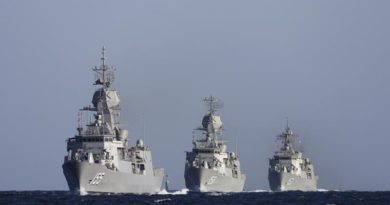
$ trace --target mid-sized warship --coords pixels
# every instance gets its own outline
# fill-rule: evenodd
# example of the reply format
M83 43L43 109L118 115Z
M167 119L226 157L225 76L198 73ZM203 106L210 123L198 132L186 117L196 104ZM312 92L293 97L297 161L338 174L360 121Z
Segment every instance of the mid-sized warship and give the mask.
M268 178L270 187L272 191L317 191L317 186L318 176L315 175L313 165L308 158L304 158L302 152L295 149L294 146L294 141L297 136L292 132L287 122L286 130L282 134L277 136L277 140L280 141L280 149L275 152L273 158L269 159L269 167Z
M101 59L102 63L99 67L93 68L96 80L94 84L100 87L93 93L92 102L92 106L85 107L80 109L79 120L81 115L84 111L89 113L93 118L83 126L80 122L77 129L77 133L74 137L67 139L67 154L64 158L63 168L63 172L67 181L70 191L76 194L113 193L153 194L160 191L163 183L164 173L164 168L157 169L153 167L151 151L149 147L145 145L142 139L138 139L135 146L129 146L128 131L119 123L120 107L120 100L118 92L110 87L114 79L114 70L112 66L105 65L105 49L103 46Z
M186 152L185 174L184 172L186 186L190 191L203 192L238 192L243 191L246 177L241 171L239 157L233 152L228 152L226 142L221 139L222 135L222 125L221 117L216 114L217 108L222 107L222 103L211 95L209 98L205 98L204 100L209 109L209 113L204 116L202 122L202 126L198 128L194 129L193 144L193 148L191 152ZM196 136L196 133L200 134L201 136Z

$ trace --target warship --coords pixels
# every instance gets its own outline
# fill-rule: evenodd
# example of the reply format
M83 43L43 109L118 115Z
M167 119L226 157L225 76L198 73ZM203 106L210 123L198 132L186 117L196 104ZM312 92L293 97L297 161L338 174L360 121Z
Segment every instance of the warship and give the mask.
M286 130L282 134L277 136L277 140L280 141L280 149L275 152L273 158L269 159L269 167L268 178L270 187L272 191L317 191L317 186L318 176L315 175L313 165L308 158L304 158L302 152L294 148L294 141L297 136L292 132L287 121Z
M198 128L194 129L193 142L193 148L191 152L186 152L185 174L184 174L186 187L191 191L200 192L238 192L243 191L246 177L241 171L239 157L233 152L227 152L227 146L225 141L221 140L222 134L222 124L221 117L216 114L217 108L222 107L222 103L211 95L209 98L205 98L204 100L209 109L209 113L204 116L202 122L202 126ZM200 136L196 136L196 133L200 133Z
M63 169L64 174L71 192L76 194L111 193L120 193L151 194L159 192L162 186L164 175L164 168L157 169L153 167L151 151L149 147L145 145L142 139L138 139L135 146L129 146L128 131L119 123L120 107L120 100L118 92L110 87L114 79L114 68L105 64L105 49L103 46L101 59L102 63L99 67L93 68L96 80L94 84L100 87L93 93L92 102L92 106L81 108L79 114L79 125L77 129L77 133L74 137L67 139L67 154L64 158ZM84 127L80 122L80 117L82 112L88 112L92 118Z

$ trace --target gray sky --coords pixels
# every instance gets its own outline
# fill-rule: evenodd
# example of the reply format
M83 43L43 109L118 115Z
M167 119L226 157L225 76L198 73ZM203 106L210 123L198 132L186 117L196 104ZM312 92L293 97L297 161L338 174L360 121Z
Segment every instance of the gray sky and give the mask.
M357 190L390 190L390 166L388 162L390 101L389 89L390 65L390 0L262 1L182 1L59 1L40 0L34 1L0 1L0 32L1 104L0 190L68 189L61 167L66 150L65 139L75 134L78 108L89 104L94 90L92 66L99 65L100 49L104 44L107 48L108 63L117 68L117 77L114 86L122 94L122 122L128 124L131 140L142 136L142 113L145 113L146 143L151 146L155 165L166 168L172 187L178 189L184 187L185 150L191 150L192 129L199 126L206 109L202 102L203 97L213 94L224 101L225 107L219 112L223 118L230 150L234 151L236 137L242 168L247 174L246 189L269 189L267 178L268 160L275 148L275 136L284 130L287 115L294 131L301 136L305 147L305 155L312 159L319 178L319 186L326 189Z

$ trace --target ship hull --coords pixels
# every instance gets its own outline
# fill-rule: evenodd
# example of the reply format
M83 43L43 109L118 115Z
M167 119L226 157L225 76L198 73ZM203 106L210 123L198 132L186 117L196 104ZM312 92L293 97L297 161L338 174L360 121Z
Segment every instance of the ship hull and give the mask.
M313 179L308 179L291 173L285 172L269 171L269 173L268 178L270 187L272 191L317 191L317 177L311 178Z
M158 193L161 189L164 173L164 169L155 169L154 174L144 175L139 175L125 172L115 171L99 164L85 162L71 161L63 163L63 171L67 181L70 191L75 194L109 193L123 193L146 194L151 194Z
M199 192L239 192L243 191L244 186L246 177L245 174L241 174L238 178L236 178L229 176L224 176L215 170L203 168L186 167L185 172L185 180L186 186L189 190Z

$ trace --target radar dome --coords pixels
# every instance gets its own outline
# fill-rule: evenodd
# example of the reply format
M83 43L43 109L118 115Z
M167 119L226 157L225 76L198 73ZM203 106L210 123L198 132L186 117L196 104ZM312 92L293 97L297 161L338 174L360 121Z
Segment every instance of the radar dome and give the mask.
M136 146L139 147L144 147L144 143L142 139L138 139L136 143Z

